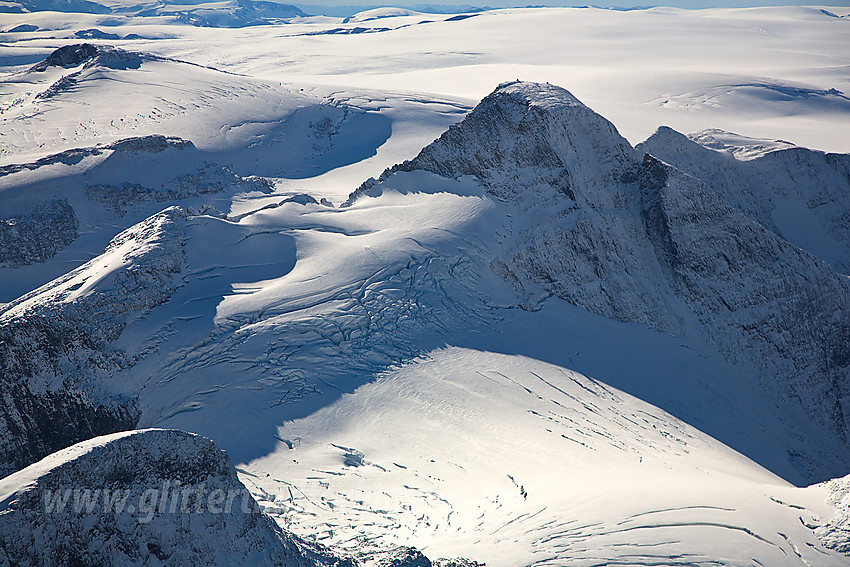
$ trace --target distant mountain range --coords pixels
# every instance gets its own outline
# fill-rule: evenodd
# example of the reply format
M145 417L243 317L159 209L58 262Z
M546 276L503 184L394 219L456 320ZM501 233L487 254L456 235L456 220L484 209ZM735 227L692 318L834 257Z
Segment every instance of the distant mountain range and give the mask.
M162 16L173 16L183 23L203 27L241 27L272 24L294 18L308 15L296 6L261 0L231 0L225 3L185 2L168 2L126 5L106 5L87 0L15 0L0 3L0 12L17 13L48 11L106 14L136 15L141 17Z

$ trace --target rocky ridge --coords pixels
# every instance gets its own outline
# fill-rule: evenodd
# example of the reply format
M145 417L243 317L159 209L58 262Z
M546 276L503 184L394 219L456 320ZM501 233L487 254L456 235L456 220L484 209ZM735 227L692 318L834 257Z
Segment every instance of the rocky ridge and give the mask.
M850 274L850 156L801 148L782 141L755 140L724 132L712 130L686 136L666 127L661 127L648 139L637 146L637 150L647 152L707 183L727 204L782 238L827 262L841 274Z
M109 245L103 255L49 285L25 295L0 309L0 372L3 376L0 421L0 474L8 474L70 444L95 436L132 428L139 417L133 401L105 398L97 385L111 374L133 363L119 351L110 350L108 346L119 337L127 322L166 301L179 284L184 262L180 224L187 213L173 207L118 235ZM91 267L98 268L99 278L91 276Z
M176 430L140 430L95 438L58 452L0 481L0 566L28 566L70 564L127 566L136 565L212 565L259 564L286 567L350 566L354 565L281 530L260 508L240 481L227 455L206 438Z
M65 151L30 162L0 166L0 183L8 185L2 195L5 217L0 219L0 267L17 267L42 262L58 254L76 239L80 228L87 232L98 229L103 222L103 214L95 215L95 219L81 217L76 210L88 210L93 202L107 207L106 216L120 217L150 202L176 202L195 197L239 191L269 192L269 182L262 178L242 178L227 167L206 160L191 141L162 135L150 135L119 140L113 143ZM71 173L72 182L57 183L54 174L64 167L81 169ZM142 163L150 167L132 169Z

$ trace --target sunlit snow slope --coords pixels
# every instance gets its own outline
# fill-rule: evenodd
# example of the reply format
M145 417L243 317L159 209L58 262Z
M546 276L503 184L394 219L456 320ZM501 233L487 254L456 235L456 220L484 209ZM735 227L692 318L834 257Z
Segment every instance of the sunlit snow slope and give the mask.
M847 558L824 547L810 530L833 514L821 488L794 489L739 455L668 414L604 384L568 370L523 357L454 348L431 352L427 357L393 370L308 418L286 424L279 432L286 445L247 467L242 477L280 522L301 534L354 551L391 542L414 544L431 557L460 554L496 566L537 565L844 565Z

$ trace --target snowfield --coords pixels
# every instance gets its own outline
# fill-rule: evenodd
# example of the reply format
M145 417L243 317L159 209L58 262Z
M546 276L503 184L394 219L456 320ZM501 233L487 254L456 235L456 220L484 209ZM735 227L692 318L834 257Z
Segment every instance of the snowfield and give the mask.
M491 566L576 564L751 565L845 564L847 559L824 548L806 525L821 523L830 512L820 488L794 489L763 469L664 412L585 376L528 358L453 348L431 352L428 357L391 371L310 417L285 424L279 432L286 444L270 455L253 462L244 472L245 484L264 496L259 500L297 533L359 552L375 544L374 533L386 534L381 540L416 545L429 556L468 555Z
M850 466L850 181L850 27L847 9L783 8L688 10L510 9L451 15L381 7L344 18L305 15L296 8L259 2L135 6L80 3L76 12L37 11L33 1L0 21L0 472L0 564L47 564L75 557L118 564L232 564L493 567L581 565L847 565L850 546L848 488ZM40 513L39 498L59 480L143 494L160 486L176 470L195 486L249 491L263 514L164 514L151 524L99 509L58 519ZM96 526L100 539L80 541L80 526Z

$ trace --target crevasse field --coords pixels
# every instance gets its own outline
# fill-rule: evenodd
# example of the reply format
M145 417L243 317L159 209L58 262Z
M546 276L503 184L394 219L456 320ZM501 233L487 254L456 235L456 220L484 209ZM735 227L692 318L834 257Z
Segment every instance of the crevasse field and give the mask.
M118 413L117 429L176 428L209 437L231 457L241 481L279 528L367 565L380 565L381 552L411 545L431 559L460 556L492 567L630 565L850 565L850 333L850 159L850 64L850 8L683 9L522 8L449 15L382 7L347 17L299 16L247 27L202 27L191 17L228 26L236 3L145 6L102 2L111 13L0 12L0 334L3 379L37 401L64 395ZM44 473L77 457L55 452L49 433L24 435L14 425L31 423L24 403L3 405L0 515ZM223 555L212 563L250 563L246 555ZM51 56L60 47L84 43L90 46ZM71 443L106 432L92 428Z

